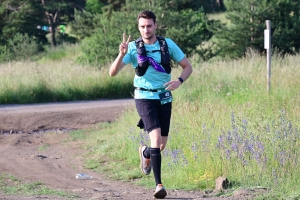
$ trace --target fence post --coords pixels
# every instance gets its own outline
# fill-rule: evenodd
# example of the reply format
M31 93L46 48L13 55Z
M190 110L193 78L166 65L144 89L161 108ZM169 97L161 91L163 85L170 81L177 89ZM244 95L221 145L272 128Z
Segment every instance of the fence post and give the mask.
M271 47L271 24L270 20L266 20L266 28L264 32L264 46L267 52L267 92L270 92L271 82L271 52L272 54Z

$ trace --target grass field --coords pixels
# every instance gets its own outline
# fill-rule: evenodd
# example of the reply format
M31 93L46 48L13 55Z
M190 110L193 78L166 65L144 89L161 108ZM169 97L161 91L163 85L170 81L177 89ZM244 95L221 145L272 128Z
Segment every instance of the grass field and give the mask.
M299 173L299 160L300 114L299 110L300 102L300 55L282 57L274 55L272 59L271 91L267 93L266 70L266 58L251 52L247 57L235 60L198 63L196 57L190 58L194 71L191 77L177 90L173 92L174 100L170 135L167 147L162 153L163 157L162 178L164 183L168 188L189 189L209 189L214 188L215 179L220 176L225 176L230 180L232 188L249 187L265 187L273 191L264 198L272 198L289 197L300 198L300 182L297 178ZM62 59L58 61L47 60L47 62L13 62L0 65L0 103L21 103L44 102L104 98L119 98L131 96L134 71L129 66L116 77L108 77L108 66L97 68L76 65L72 60ZM135 126L139 118L134 108L130 106L117 122L99 124L99 128L82 134L89 134L84 143L89 152L85 165L91 169L108 173L113 177L124 180L138 179L137 183L152 187L154 183L153 176L142 177L138 168L139 162L137 151L140 144L149 144L149 136ZM174 78L178 77L180 70L176 67L173 71ZM103 157L110 158L109 162L103 164Z
M272 192L261 198L279 199L289 197L300 198L300 189L297 177L299 173L299 130L300 80L296 77L300 76L299 56L289 56L282 58L274 56L272 62L271 92L267 93L266 68L266 58L253 54L246 58L224 62L220 61L212 63L193 63L194 73L178 90L174 92L173 113L171 128L168 146L163 152L163 182L171 188L192 189L214 189L215 179L220 176L226 176L231 182L232 189L247 187L266 187ZM99 125L100 130L90 134L89 147L94 149L86 163L87 168L103 171L110 171L112 176L127 180L139 178L138 183L152 187L154 183L153 177L142 177L138 168L139 163L137 149L140 144L149 144L149 139L147 134L137 128L136 124L139 118L136 113L134 108L130 108L116 123ZM102 156L109 156L113 161L106 165L102 163ZM174 69L174 77L178 76L180 70Z

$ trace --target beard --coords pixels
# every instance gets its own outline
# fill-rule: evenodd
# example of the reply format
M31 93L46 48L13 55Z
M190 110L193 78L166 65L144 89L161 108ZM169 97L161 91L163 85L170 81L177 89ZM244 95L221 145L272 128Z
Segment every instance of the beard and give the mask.
M156 35L152 34L148 34L146 35L145 33L143 38L149 40L151 39Z

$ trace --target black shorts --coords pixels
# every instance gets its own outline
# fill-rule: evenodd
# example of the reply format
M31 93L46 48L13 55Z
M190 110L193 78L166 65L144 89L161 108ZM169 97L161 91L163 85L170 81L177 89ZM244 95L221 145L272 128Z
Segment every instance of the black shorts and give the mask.
M170 125L171 113L172 107L172 103L169 103L161 105L160 100L144 99L135 99L136 108L138 113L141 118L137 126L138 126L148 132L148 133L157 128L161 128L161 135L164 136L168 136Z

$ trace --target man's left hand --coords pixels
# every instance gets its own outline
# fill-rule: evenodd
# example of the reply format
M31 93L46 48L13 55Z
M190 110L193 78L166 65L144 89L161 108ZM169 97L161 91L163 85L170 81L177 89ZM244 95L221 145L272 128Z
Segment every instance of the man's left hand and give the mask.
M176 80L172 80L164 84L164 86L167 86L166 90L170 90L173 91L178 88L181 84L181 83L178 79Z

